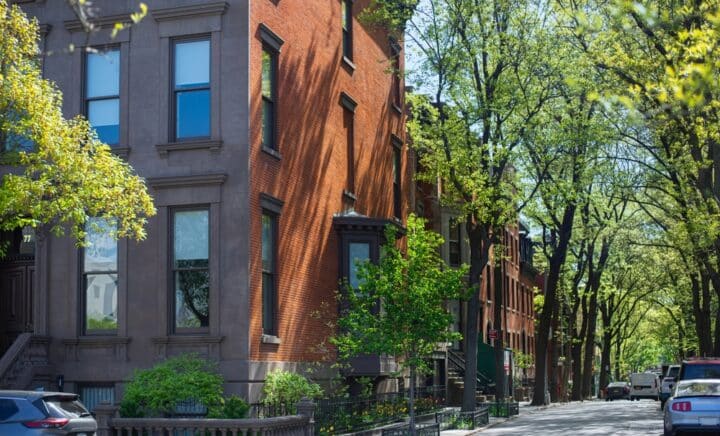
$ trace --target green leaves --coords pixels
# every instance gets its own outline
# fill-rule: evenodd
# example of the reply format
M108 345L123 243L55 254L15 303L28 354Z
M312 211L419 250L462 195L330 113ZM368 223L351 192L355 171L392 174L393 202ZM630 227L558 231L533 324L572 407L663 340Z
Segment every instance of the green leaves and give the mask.
M447 301L467 298L463 277L467 272L467 268L449 269L439 256L439 247L443 241L439 235L425 229L425 221L412 215L408 218L406 240L406 254L398 247L397 232L394 227L388 227L386 234L387 241L378 264L366 263L359 265L360 286L356 289L344 289L340 304L343 309L338 324L340 333L331 341L337 346L340 357L347 358L361 354L385 354L403 358L402 364L409 367L422 367L424 360L440 343L459 339L459 334L448 331L453 319L446 306Z
M84 238L84 223L87 216L94 216L115 219L118 225L115 237L127 237L140 240L145 237L144 225L155 209L143 180L135 174L130 166L112 153L109 147L99 142L95 133L87 121L80 117L69 120L64 119L61 112L62 96L52 83L43 79L37 64L37 23L29 20L16 6L9 7L4 1L0 1L0 140L4 143L8 137L21 137L32 146L32 150L15 152L7 157L11 162L19 165L18 170L4 176L0 185L0 228L9 229L29 225L36 227L44 224L55 234L63 234L68 228L71 235L80 241Z

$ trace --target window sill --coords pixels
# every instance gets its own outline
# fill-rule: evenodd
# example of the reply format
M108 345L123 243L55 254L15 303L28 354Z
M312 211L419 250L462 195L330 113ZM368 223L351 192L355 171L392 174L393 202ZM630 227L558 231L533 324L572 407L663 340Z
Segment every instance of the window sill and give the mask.
M197 140L176 142L172 142L164 144L157 144L156 149L161 156L166 156L171 151L195 150L206 149L215 152L219 151L222 146L222 140L216 140L204 139L202 140Z
M272 335L263 334L261 337L261 343L266 344L279 345L281 344L281 340L279 337Z
M356 66L352 61L352 60L348 58L349 57L343 55L342 60L342 62L346 68L347 67L350 71L351 73L355 71L356 70Z
M124 146L110 146L111 150L112 153L121 158L125 159L129 156L130 152L130 147Z
M267 146L263 145L261 150L265 153L269 155L278 160L281 160L282 157L280 153L276 150Z
M393 110L400 115L404 114L403 113L403 110L401 106L399 106L395 103L393 102L391 106L392 106Z

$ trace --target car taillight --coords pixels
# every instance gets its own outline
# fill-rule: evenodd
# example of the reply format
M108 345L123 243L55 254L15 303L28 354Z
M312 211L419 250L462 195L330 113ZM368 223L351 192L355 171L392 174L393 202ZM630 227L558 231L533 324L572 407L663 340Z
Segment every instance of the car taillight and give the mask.
M55 429L64 427L70 420L66 418L58 418L50 417L45 419L33 421L25 422L22 424L26 427L31 428L51 428Z
M676 402L672 404L672 410L675 411L683 412L687 412L692 410L691 403L687 401L679 401L681 402Z

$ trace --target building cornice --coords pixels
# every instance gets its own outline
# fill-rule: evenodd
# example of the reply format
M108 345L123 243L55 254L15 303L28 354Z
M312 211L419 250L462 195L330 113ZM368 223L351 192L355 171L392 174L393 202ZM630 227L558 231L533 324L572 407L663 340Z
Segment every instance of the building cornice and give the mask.
M158 9L152 10L151 12L153 19L157 22L170 21L180 19L202 16L224 15L228 8L228 3L223 1L221 2L215 2L192 5Z
M227 178L227 174L208 174L204 175L180 176L147 178L148 185L155 189L162 189L186 187L207 186L218 186L223 184Z

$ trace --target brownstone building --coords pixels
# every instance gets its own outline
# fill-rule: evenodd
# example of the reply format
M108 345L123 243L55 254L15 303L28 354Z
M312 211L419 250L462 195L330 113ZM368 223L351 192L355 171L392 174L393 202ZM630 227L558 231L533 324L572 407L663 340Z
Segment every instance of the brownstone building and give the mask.
M353 259L377 258L384 225L404 222L412 201L410 187L412 165L408 164L401 74L389 71L403 68L403 49L383 31L364 27L356 18L368 0L245 1L145 0L150 10L146 19L110 38L112 24L126 19L136 2L96 1L98 32L88 35L64 1L25 0L19 3L41 24L41 49L54 55L43 57L43 73L63 91L65 116L85 114L103 139L146 179L159 213L149 221L145 242L111 241L101 230L89 233L89 248L79 250L70 238L54 238L27 230L6 236L16 242L0 267L0 387L29 388L42 383L52 388L62 378L65 390L79 392L90 406L101 400L118 400L133 369L148 367L169 356L191 351L218 361L228 391L255 401L267 371L276 368L299 370L328 356L319 346L330 332L324 320L309 315L333 300L339 277L353 277ZM358 373L382 377L394 369L392 362L371 359L357 363Z

